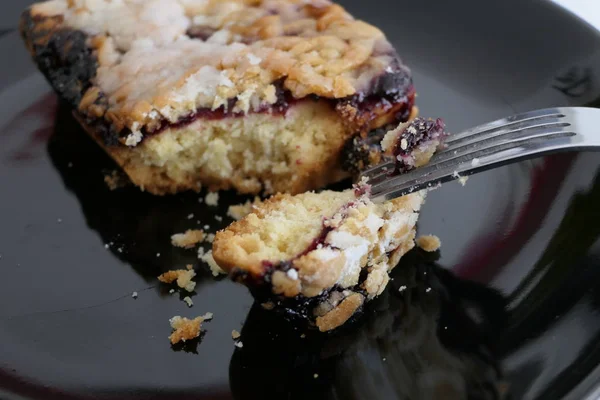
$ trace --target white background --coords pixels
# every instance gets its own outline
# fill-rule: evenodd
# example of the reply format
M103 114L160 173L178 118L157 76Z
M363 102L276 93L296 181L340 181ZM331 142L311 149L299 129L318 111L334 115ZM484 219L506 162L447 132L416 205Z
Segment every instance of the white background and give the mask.
M562 6L586 21L595 27L600 30L600 0L551 0L554 2Z

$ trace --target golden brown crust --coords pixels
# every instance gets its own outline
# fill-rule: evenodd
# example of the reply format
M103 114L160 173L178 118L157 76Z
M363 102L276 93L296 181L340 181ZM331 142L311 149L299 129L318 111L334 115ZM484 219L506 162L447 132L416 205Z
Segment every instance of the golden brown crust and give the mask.
M417 245L422 249L428 252L434 252L438 250L441 246L441 242L438 236L432 235L423 235L418 237L416 241Z
M297 98L313 95L335 99L345 98L359 93L367 95L373 80L379 76L396 72L409 73L399 63L394 51L380 30L362 21L356 20L341 7L326 0L299 1L293 0L237 1L209 0L201 5L176 0L159 2L119 2L71 0L56 0L33 5L30 13L44 19L40 27L53 17L56 27L82 31L90 36L89 45L96 55L100 67L92 85L86 92L78 108L81 113L106 118L119 132L127 127L132 133L156 130L162 118L174 123L184 116L201 108L216 109L234 99L233 110L244 112L276 101L273 83L280 79L283 88ZM139 67L139 58L145 59L145 66ZM185 57L192 62L176 62Z
M352 293L338 304L338 305L326 314L316 318L316 325L321 332L329 331L342 325L356 312L363 303L365 299L360 293Z
M183 233L175 234L171 236L171 242L173 246L178 247L189 249L193 248L197 244L203 241L206 235L202 230L188 230Z
M171 326L174 331L172 333L169 337L171 344L176 344L182 341L184 342L199 337L201 330L201 325L204 320L204 317L197 317L191 320L187 318L183 317L175 316L170 321Z

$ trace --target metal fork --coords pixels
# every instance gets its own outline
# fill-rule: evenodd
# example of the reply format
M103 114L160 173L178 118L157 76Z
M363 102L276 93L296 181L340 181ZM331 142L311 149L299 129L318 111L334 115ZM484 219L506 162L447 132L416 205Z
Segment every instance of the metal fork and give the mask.
M538 110L512 116L478 126L448 137L445 142L446 147L440 152L434 155L427 165L399 175L391 176L394 166L394 160L388 161L370 168L362 172L359 179L366 177L371 187L371 196L373 201L380 202L393 199L421 189L436 187L445 182L511 163L551 153L582 150L595 151L600 150L600 109L576 107L567 107Z

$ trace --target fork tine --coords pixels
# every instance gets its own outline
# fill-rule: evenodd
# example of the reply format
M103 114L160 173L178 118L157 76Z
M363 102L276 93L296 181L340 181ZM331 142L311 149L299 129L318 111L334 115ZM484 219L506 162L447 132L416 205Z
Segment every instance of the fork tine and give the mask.
M472 154L478 151L513 142L517 140L525 140L528 138L534 138L552 134L557 130L561 130L570 126L567 122L557 124L541 125L535 126L525 129L517 129L500 133L495 136L493 135L489 138L484 138L474 143L469 144L450 151L446 150L433 156L430 163L418 169L420 176L425 176L438 168L439 165L464 157L477 157Z
M475 143L489 141L491 138L510 135L527 129L542 128L550 123L559 123L560 118L565 116L557 109L546 109L520 114L495 121L485 124L479 126L452 136L446 140L447 147L436 155L431 163L440 162L446 159L452 159L460 156L459 151L464 151L464 147L474 145ZM388 177L389 171L395 167L393 161L376 165L362 172L359 177L368 177L371 184L377 184L384 180Z
M448 137L445 143L450 144L468 137L481 134L484 134L489 131L506 127L523 122L542 119L550 117L564 117L564 115L560 109L552 108L548 109L543 109L515 115L511 116L487 123L486 123Z
M477 170L480 167L485 167L486 163L480 161L474 164L473 160L479 160L485 157L490 158L500 153L541 142L575 135L574 131L566 130L567 126L561 128L502 143L494 143L486 147L474 149L473 151L462 154L458 157L433 164L409 172L386 180L371 186L371 192L373 197L377 197L383 195L388 195L392 191L396 192L404 188L412 186L417 186L421 183L437 179L437 175L448 176L446 180L450 180L458 178L458 172L471 171ZM451 177L455 171L457 176Z
M583 150L600 151L600 133L597 128L600 117L600 109L578 107L541 110L514 116L483 125L457 135L445 142L450 143L449 150L436 154L428 165L394 177L382 175L386 178L371 183L371 199L376 202L388 200L419 190L498 166L550 153L573 150ZM381 171L373 167L370 171Z

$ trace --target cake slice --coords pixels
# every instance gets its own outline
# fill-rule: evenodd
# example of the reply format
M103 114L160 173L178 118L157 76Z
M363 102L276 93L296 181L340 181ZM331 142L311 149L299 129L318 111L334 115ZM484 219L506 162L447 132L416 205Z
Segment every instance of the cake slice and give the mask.
M251 213L217 234L213 244L213 256L216 263L234 279L247 285L257 299L268 307L279 308L313 322L322 331L328 331L342 325L367 301L381 294L388 282L388 274L396 265L401 257L414 246L415 230L419 212L425 198L426 191L420 191L380 204L373 203L369 198L370 186L362 181L351 189L339 192L335 191L309 192L297 195L279 194L253 206ZM390 153L397 157L398 163L408 168L427 161L439 146L445 135L442 121L418 119L411 123L402 125L385 136L383 149L403 149L399 158L394 150ZM412 139L411 152L405 144Z
M413 107L415 93L410 72L380 30L351 16L341 7L326 0L145 0L51 0L34 5L23 13L20 29L25 42L39 68L63 100L72 106L75 116L86 130L126 172L133 183L145 190L157 194L199 189L202 184L212 190L233 188L242 193L277 192L298 193L317 188L345 177L354 165L343 152L378 128L408 120L416 111Z

